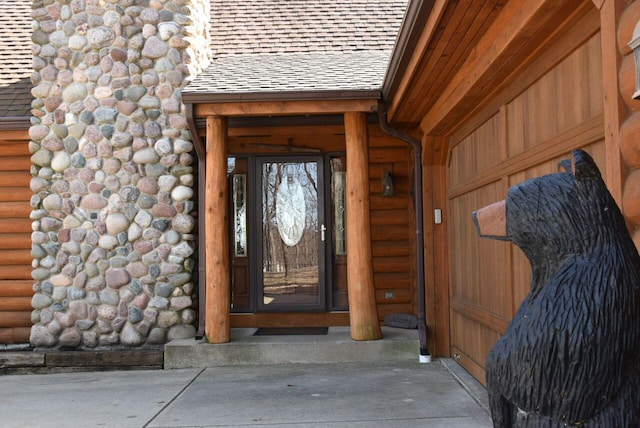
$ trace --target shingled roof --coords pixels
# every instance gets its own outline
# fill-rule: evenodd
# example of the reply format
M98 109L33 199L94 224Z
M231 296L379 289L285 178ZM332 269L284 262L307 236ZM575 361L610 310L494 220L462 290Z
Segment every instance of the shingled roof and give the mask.
M302 92L341 92L350 96L378 92L384 78L388 61L408 0L211 0L211 47L215 57L211 66L184 90L185 95L213 94L222 99L251 95L262 99L275 93L296 95ZM3 27L0 42L0 118L5 119L29 116L32 98L30 76L32 71L31 34L31 0L0 0L0 21Z
M371 97L379 94L389 59L407 4L406 0L240 0L233 1L211 0L211 43L214 59L208 69L195 79L183 92L184 99L190 101L219 101L295 98L312 94L316 97Z
M0 75L0 118L28 117L32 98L30 91L31 87L30 76L32 70L31 35L31 0L0 0L0 21L2 25L2 37L0 37L0 56L1 60Z

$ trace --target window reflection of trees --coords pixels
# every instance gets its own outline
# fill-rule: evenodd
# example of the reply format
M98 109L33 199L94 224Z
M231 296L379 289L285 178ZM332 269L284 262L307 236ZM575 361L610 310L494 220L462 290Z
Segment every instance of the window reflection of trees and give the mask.
M285 277L289 276L293 271L308 268L315 268L315 273L317 277L317 255L318 205L317 162L286 163L282 162L263 163L262 180L263 226L263 273L284 273ZM305 208L304 219L304 230L298 243L293 246L286 245L281 238L276 217L277 208L277 193L282 183L286 183L288 176L296 177L303 191Z

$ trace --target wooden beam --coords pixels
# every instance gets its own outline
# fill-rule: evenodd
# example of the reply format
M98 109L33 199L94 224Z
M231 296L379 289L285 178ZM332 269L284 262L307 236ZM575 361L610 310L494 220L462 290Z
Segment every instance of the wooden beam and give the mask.
M369 190L368 151L368 138L366 118L365 113L357 112L347 112L344 119L345 125L347 177L347 242L348 246L347 255L347 268L351 337L355 340L373 340L382 338L377 312L372 262Z
M373 112L377 111L378 99L364 99L360 100L329 100L307 101L275 101L253 102L240 103L240 102L219 103L197 104L194 109L196 117L221 116L258 116L281 115L322 114L341 114L345 112Z
M622 58L617 45L617 36L619 19L626 6L626 2L619 0L607 0L600 9L601 25L602 68L604 115L606 174L605 180L611 194L618 205L622 208L622 192L624 179L623 162L621 158L621 139L620 128L627 114L627 108L619 90L620 86L619 72L622 64Z
M206 299L205 332L208 341L212 343L225 343L230 341L230 272L229 247L227 225L227 118L216 116L209 116L206 121L207 133L206 145L205 236L206 270Z
M564 0L514 0L507 3L493 25L474 47L456 75L452 77L448 85L421 122L421 128L426 135L436 135L441 131L440 126L448 117L454 109L460 106L474 94L482 90L485 84L491 80L492 76L501 70L519 50L523 44L538 30L541 25L563 5Z

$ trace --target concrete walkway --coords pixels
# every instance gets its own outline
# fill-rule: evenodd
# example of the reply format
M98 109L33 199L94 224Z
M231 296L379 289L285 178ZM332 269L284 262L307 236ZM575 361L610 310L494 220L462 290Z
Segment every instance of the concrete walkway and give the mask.
M0 376L0 426L5 427L233 427L243 426L278 427L458 427L491 427L486 408L486 391L452 360L442 359L425 365L414 361L397 361L319 364L288 364L221 367L194 369L70 373Z

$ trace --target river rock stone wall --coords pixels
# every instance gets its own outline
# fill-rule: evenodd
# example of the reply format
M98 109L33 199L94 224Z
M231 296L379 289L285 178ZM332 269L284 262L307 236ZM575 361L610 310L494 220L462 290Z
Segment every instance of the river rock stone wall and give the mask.
M152 345L195 335L194 234L194 175L195 155L181 100L181 88L209 63L208 0L33 0L33 94L30 150L32 154L32 245L34 289L31 338L31 346L85 348Z

